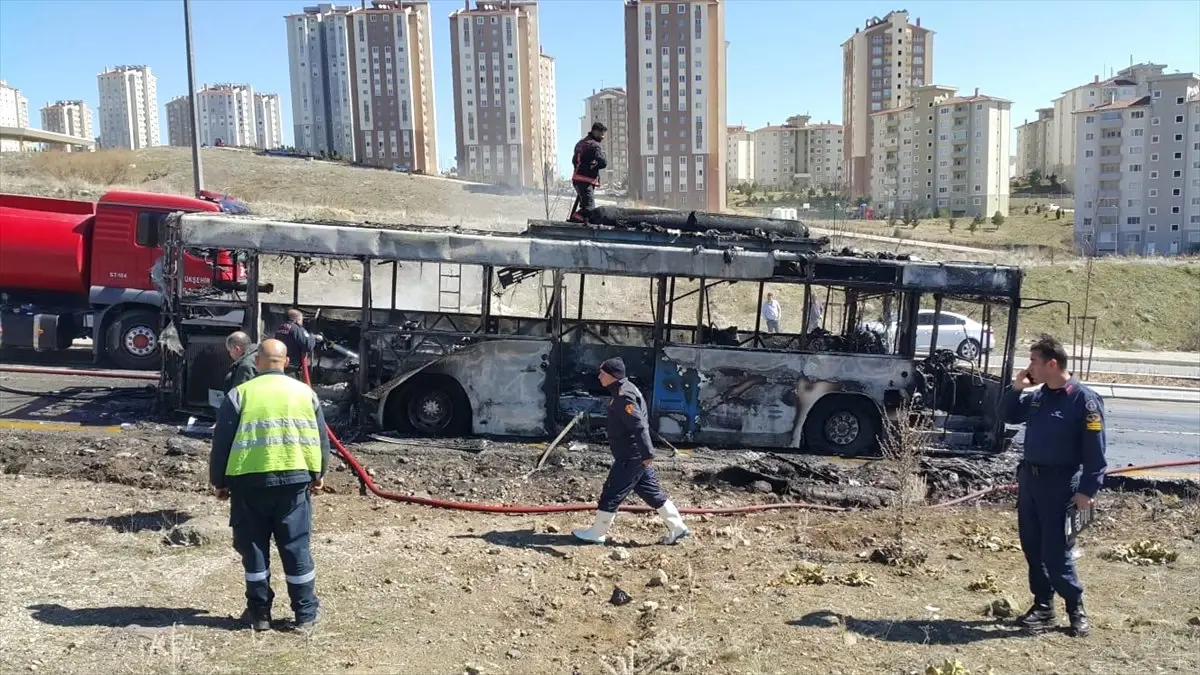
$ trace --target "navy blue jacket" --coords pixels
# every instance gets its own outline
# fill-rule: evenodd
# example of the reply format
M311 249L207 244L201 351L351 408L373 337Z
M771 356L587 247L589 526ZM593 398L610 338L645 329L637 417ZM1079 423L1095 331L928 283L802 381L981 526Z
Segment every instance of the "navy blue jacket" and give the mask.
M648 408L644 398L638 388L627 379L623 378L609 387L613 395L607 410L606 428L612 454L617 461L642 461L654 458L653 446L651 441L648 423Z
M1083 468L1078 492L1092 498L1102 484L1106 468L1106 433L1104 427L1104 406L1101 396L1071 377L1061 389L1051 389L1046 386L1024 394L1011 389L1004 395L1004 421L1013 424L1026 424L1023 460L1033 465Z
M288 352L289 366L293 368L299 368L303 357L310 356L315 348L315 338L301 325L289 321L280 325L274 337L284 343Z
M598 185L600 172L607 167L607 161L600 143L593 138L590 133L577 143L574 150L572 162L574 169L572 181Z
M234 390L229 392L218 412L211 444L209 475L210 483L216 488L248 488L271 487L311 482L324 476L328 467L330 456L330 441L320 401L316 393L312 396L321 449L321 473L314 475L304 470L242 475L234 477L225 476L225 471L239 424L241 412L238 391ZM288 377L280 370L266 370L256 377Z

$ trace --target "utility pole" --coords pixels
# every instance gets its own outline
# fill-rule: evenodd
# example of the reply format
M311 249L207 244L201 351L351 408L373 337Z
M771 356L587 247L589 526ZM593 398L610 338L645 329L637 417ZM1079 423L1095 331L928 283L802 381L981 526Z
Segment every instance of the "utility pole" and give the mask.
M185 44L187 63L187 78L189 94L189 109L192 131L191 136L193 172L193 179L195 196L199 197L203 189L203 178L199 138L199 118L196 97L190 7L190 0L183 0L185 31Z

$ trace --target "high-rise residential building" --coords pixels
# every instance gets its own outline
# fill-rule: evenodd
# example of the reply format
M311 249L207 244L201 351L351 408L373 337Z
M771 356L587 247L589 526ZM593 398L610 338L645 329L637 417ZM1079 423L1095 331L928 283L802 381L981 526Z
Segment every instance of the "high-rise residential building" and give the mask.
M1026 122L1016 128L1017 152L1015 162L1014 177L1027 177L1036 171L1047 177L1053 172L1048 161L1050 148L1053 142L1054 119L1054 107L1037 109L1037 120Z
M0 79L0 126L5 126L23 128L29 128L28 105L28 100L18 89L11 87L4 81ZM14 139L2 139L0 143L0 152L14 152L24 150L24 142Z
M474 10L467 4L450 15L456 130L456 155L458 176L473 180L538 188L543 187L545 141L543 119L541 62L537 2L517 0L477 1Z
M354 127L355 106L351 84L355 75L365 75L368 65L352 57L348 27L350 6L320 4L304 8L302 13L286 16L293 121L295 144L299 152L323 156L335 156L352 160L356 158Z
M782 125L770 125L752 132L752 142L754 161L753 182L760 186L775 189L799 189L820 188L828 190L840 190L843 182L843 134L841 126L830 123L811 125L809 116L792 116Z
M90 140L93 139L93 127L92 112L83 100L65 100L49 104L41 109L41 125L44 130ZM68 151L72 148L67 146Z
M1075 161L1075 243L1079 253L1151 255L1170 255L1200 252L1200 77L1193 73L1150 74L1145 78L1146 94L1131 100L1116 100L1074 112L1077 147Z
M168 145L174 147L190 147L192 143L192 119L190 107L189 96L183 95L172 99L165 104L167 123Z
M753 131L747 130L745 126L739 125L728 127L726 137L726 180L730 187L738 185L753 183L755 178L755 155Z
M939 211L951 216L992 216L997 212L1008 215L1010 184L1010 101L975 93L968 96L956 96L954 88L932 85L913 88L906 106L874 113L871 193L875 207L885 212L900 213L908 206L929 212Z
M432 15L428 0L376 0L367 7L350 11L347 37L353 70L350 84L353 115L354 158L358 163L407 171L437 172L438 166L434 101L434 81L432 42Z
M98 75L100 135L103 147L137 149L161 145L156 79L148 65L115 66Z
M933 82L933 30L921 27L920 18L910 24L908 11L891 11L882 18L874 17L866 21L864 28L856 29L855 34L843 43L843 92L844 170L852 197L860 197L869 195L872 170L873 114L884 110L904 108L911 103L910 90Z
M257 129L253 88L246 84L221 83L213 85L206 85L196 94L199 125L199 139L202 146L256 147L257 143Z
M593 124L599 122L605 125L608 130L602 145L607 159L607 168L600 173L601 185L625 187L628 183L629 159L629 133L627 107L627 96L624 88L604 88L587 97L584 102L585 113L581 119L580 139L589 133Z
M1099 76L1094 77L1093 82L1070 89L1052 103L1054 109L1052 127L1049 133L1050 145L1047 154L1047 173L1054 176L1069 189L1073 190L1075 173L1074 162L1077 155L1077 140L1074 113L1111 102L1131 101L1148 93L1148 79L1162 74L1166 66L1147 63L1133 65L1119 71L1107 80L1101 80Z
M630 131L630 197L648 204L684 210L721 211L726 206L726 49L723 0L625 0L626 85Z
M541 122L543 145L543 160L548 166L549 176L552 180L558 177L557 138L556 74L554 57L540 52L539 57L539 69Z
M256 146L260 149L268 150L283 147L280 97L276 93L255 93L253 97L254 103L256 131Z

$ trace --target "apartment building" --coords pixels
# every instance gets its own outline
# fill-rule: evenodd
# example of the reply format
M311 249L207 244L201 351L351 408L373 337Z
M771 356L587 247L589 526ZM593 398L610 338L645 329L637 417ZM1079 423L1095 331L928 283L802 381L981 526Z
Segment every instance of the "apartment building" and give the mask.
M537 2L517 0L477 1L473 9L468 1L450 15L452 71L455 75L454 87L457 168L460 178L540 189L543 185L546 144L542 99L542 64L539 36Z
M5 126L23 128L29 128L28 100L17 88L11 87L4 81L0 79L0 126ZM16 152L24 149L24 142L14 139L0 139L0 152Z
M1027 121L1016 128L1017 151L1014 172L1014 177L1028 177L1035 171L1040 172L1044 177L1054 173L1048 160L1051 145L1053 141L1054 117L1054 107L1037 109L1037 120Z
M1132 100L1116 100L1074 113L1077 142L1075 236L1076 249L1083 254L1170 255L1200 252L1200 77L1193 73L1150 75L1146 80L1147 94Z
M603 145L608 164L607 168L600 173L601 184L605 186L624 186L628 184L629 159L629 137L627 96L624 88L604 88L587 97L584 102L585 113L581 119L580 139L589 133L593 123L599 122L605 125L608 129Z
M184 95L173 98L165 104L168 136L168 145L174 147L190 147L192 143L192 119L188 96Z
M558 167L556 83L555 58L541 52L539 59L540 98L543 147L543 156L549 170L549 177L553 180L559 176Z
M202 147L220 145L238 147L255 147L257 143L257 127L255 112L253 87L246 84L221 83L212 85L206 85L196 94L199 125L199 137Z
M124 65L108 69L98 75L100 136L103 147L137 149L161 145L156 80L150 67L142 65Z
M355 160L353 79L366 64L356 63L352 56L348 25L353 7L328 4L304 7L301 13L286 16L294 137L298 152L321 156L335 156Z
M625 0L626 81L630 130L630 197L651 205L684 210L722 211L726 204L726 50L723 0Z
M83 100L63 100L49 104L42 108L40 112L42 128L47 131L59 133L90 140L94 138L92 112ZM67 146L67 150L71 151L71 146Z
M351 95L353 115L354 159L358 163L407 171L413 170L436 174L438 168L434 98L431 9L427 0L377 0L368 7L351 11L347 37L355 70L351 79Z
M843 43L843 80L844 170L852 197L867 196L870 190L872 173L873 113L904 108L911 103L910 89L933 83L933 31L922 27L919 17L911 24L907 10L891 11L882 18L874 17L866 21L864 28L856 28L854 35Z
M728 126L726 136L726 175L729 188L739 185L753 183L755 178L755 160L753 131L747 130L745 126Z
M841 126L829 123L809 125L810 116L792 116L782 125L768 125L752 133L752 151L754 155L753 182L762 187L781 190L818 188L832 190L841 188L843 180L843 132Z
M1148 93L1148 79L1162 74L1166 66L1160 64L1144 63L1131 65L1105 80L1095 75L1093 82L1067 90L1053 102L1053 120L1048 135L1047 165L1046 174L1053 175L1069 189L1074 190L1075 167L1074 162L1078 154L1075 118L1074 113L1108 103L1134 100Z
M980 94L978 88L970 96L957 96L955 88L932 85L912 88L910 105L873 114L873 147L871 193L878 209L900 213L905 207L916 207L930 212L937 210L956 216L991 216L998 212L1007 215L1009 210L1010 172L1010 101Z
M280 98L278 94L270 93L255 93L253 97L256 131L256 146L260 149L268 150L283 147L282 127Z

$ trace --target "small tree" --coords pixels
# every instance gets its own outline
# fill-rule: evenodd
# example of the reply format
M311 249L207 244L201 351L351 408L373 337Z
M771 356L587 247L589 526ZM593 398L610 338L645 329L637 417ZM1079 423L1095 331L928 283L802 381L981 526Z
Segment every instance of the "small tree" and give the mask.
M890 505L893 519L891 541L872 552L871 558L874 562L896 566L913 567L924 562L928 556L909 537L909 518L915 510L925 504L928 488L927 483L921 472L923 452L932 426L927 416L916 411L906 401L898 409L895 423L890 423L886 434L881 438L880 447L885 462L896 475L898 486L897 494Z
M951 216L948 220L949 230L954 232L957 222L957 218Z
M1064 209L1060 208L1056 210L1055 220L1061 220L1063 216L1063 210Z
M983 225L986 219L982 214L976 214L973 218L972 222L977 226Z
M978 217L970 222L968 227L971 234L974 234L977 230L979 226L979 221Z
M1005 222L1005 217L1001 211L997 210L994 214L992 218L992 222L995 227L1000 227Z
M894 210L889 212L887 222L888 226L894 229L896 225L897 219Z

